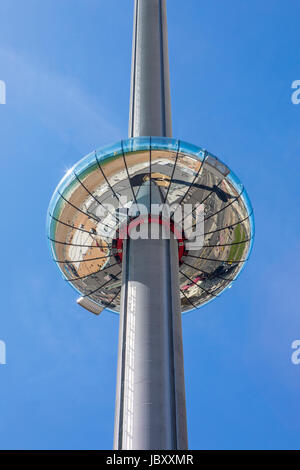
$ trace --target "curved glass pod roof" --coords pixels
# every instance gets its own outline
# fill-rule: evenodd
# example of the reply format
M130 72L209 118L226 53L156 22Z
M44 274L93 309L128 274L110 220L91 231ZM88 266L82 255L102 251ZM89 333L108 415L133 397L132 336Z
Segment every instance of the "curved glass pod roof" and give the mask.
M128 221L127 209L137 202L137 194L142 184L149 180L157 185L162 195L162 200L172 208L171 213L187 204L191 204L192 212L182 214L184 227L188 225L186 220L196 220L195 213L201 204L203 209L204 229L203 246L196 250L186 250L180 262L179 275L181 306L183 312L197 308L218 296L236 280L250 254L254 235L253 211L245 188L233 172L217 158L202 148L175 139L150 137L139 137L121 141L89 154L68 171L55 190L48 209L47 230L51 253L65 280L83 296L115 312L119 312L122 266L114 245L117 230Z

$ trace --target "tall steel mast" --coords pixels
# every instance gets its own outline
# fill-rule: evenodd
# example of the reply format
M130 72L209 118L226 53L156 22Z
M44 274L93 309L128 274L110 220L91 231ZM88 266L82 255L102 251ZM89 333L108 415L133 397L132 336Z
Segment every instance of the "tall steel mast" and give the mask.
M171 138L171 115L166 12L166 0L135 0L129 134L129 138L88 154L66 173L53 194L48 208L47 233L51 255L66 281L81 294L77 304L98 315L106 308L120 315L114 443L114 449L167 450L188 449L187 436L181 312L194 310L216 298L236 280L250 255L254 236L253 210L244 186L226 164L201 147ZM192 204L192 224L183 213L179 225L170 220L160 206L166 202L186 210L186 204ZM203 224L198 233L203 244L193 244L195 232L191 235L188 230L197 225L198 215ZM136 239L138 235L145 235L145 227L149 235ZM129 233L129 238L124 239L123 233ZM182 224L186 232L181 236Z
M119 338L119 351L117 381L114 444L114 449L187 449L187 434L181 315L179 288L178 248L176 239L124 240L123 270ZM135 0L129 132L129 137L146 136L172 137L166 5L166 0ZM138 192L138 200L149 206L153 203L161 203L161 193L151 179Z

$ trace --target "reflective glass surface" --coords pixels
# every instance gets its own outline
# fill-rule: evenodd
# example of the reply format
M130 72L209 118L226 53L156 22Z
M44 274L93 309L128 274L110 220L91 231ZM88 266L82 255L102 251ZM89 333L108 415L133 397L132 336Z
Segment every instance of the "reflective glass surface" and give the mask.
M182 212L182 223L186 229L190 220L190 228L195 228L197 210L202 206L204 222L203 246L196 250L184 250L184 254L180 260L179 273L182 312L199 307L218 296L236 280L250 254L254 235L254 223L252 207L245 189L234 173L216 157L199 147L178 140L166 138L142 137L121 141L87 155L69 170L57 187L50 202L47 219L47 232L51 253L65 280L82 295L115 312L119 312L122 266L115 245L116 234L120 228L128 223L128 211L135 202L141 185L149 180L158 186L164 202L170 205L174 213L187 204L191 205L191 212Z

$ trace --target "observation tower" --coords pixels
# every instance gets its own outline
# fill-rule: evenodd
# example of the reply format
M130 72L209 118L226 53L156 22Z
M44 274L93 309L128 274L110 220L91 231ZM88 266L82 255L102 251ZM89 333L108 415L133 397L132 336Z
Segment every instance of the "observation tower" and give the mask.
M181 318L182 313L195 310L196 315L200 314L198 308L217 297L235 282L250 254L254 233L253 212L245 188L228 166L202 147L172 138L171 107L169 73L166 4L165 0L135 0L129 130L129 138L91 152L68 171L54 192L48 211L47 232L52 256L66 282L79 293L78 304L99 315L103 309L120 314L115 423L114 449L157 449L175 450L188 449Z

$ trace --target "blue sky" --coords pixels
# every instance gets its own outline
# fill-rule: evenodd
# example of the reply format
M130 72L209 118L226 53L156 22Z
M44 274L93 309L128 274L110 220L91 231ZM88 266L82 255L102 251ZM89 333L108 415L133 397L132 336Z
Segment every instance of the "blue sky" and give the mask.
M107 312L97 318L76 305L76 294L61 278L49 255L45 234L45 221L48 203L56 185L68 168L93 149L127 136L133 0L2 0L0 6L0 77L7 85L7 105L0 105L0 136L2 225L0 339L7 343L7 365L0 365L0 449L108 449L112 447L118 331L118 317ZM300 78L299 20L300 6L298 0L251 0L209 0L168 0L168 14L173 123L173 136L206 148L229 165L245 184L255 210L256 238L250 261L233 288L207 306L183 317L189 439L190 449L299 449L299 405L300 367L291 363L291 342L300 338L299 291L299 234L300 106L291 103L291 83Z

